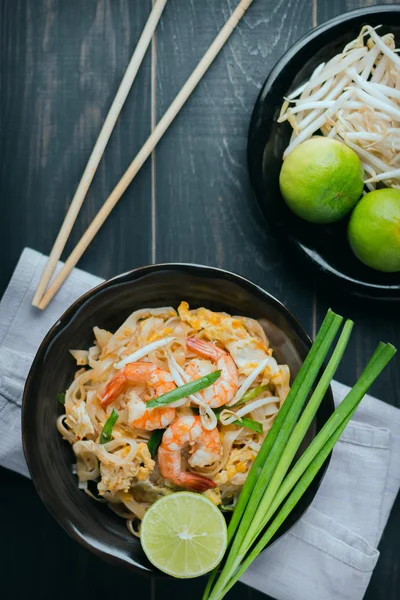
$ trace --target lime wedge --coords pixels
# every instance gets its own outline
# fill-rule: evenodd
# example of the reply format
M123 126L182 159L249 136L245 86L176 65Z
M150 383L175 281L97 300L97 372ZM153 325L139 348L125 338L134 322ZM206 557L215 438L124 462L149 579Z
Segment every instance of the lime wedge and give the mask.
M177 492L164 497L153 504L146 512L140 530L142 547L147 557L152 564L165 573L178 578L193 578L204 574L212 570L222 560L227 544L227 531L225 519L219 509L206 498L200 494L185 492Z

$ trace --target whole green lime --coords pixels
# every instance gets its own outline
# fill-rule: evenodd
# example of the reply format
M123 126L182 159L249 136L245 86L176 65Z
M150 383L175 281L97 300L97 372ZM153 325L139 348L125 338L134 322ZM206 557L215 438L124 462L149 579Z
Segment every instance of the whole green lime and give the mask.
M340 220L353 208L361 196L363 188L363 169L360 161L356 153L344 144L338 141L320 136L316 136L304 142L295 148L284 161L280 174L280 187L283 198L291 210L301 218L314 223L330 223Z
M356 206L350 218L348 229L348 238L353 251L362 262L374 269L386 272L400 271L400 190L388 188L374 191L365 195Z

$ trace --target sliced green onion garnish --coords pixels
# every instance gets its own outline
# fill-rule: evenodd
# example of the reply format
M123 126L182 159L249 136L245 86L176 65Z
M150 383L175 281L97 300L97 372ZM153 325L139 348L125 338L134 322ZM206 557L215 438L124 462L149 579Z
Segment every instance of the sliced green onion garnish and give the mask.
M111 414L104 425L100 435L100 444L104 444L109 442L111 439L112 432L114 427L118 419L118 413L113 409Z
M150 452L151 457L154 458L156 455L159 447L161 443L162 439L165 429L157 429L159 430L154 430L151 435L147 445Z
M183 385L178 387L173 390L162 395L148 402L146 406L149 408L161 406L175 402L204 389L213 384L221 375L221 371L217 369L217 371Z
M262 423L261 423L250 418L244 417L242 417L238 419L231 423L240 427L244 427L252 430L258 433L263 433L263 428ZM219 413L215 413L217 420L221 419L220 418L220 411Z
M249 401L254 399L263 392L267 390L269 386L267 385L262 385L254 388L246 392L240 400L231 406L237 406L248 402Z
M56 399L60 404L64 406L65 404L65 400L66 396L65 392L61 392L56 395Z
M235 425L247 428L261 434L263 433L263 424L250 418L245 417L241 417L241 418L235 421L234 422Z
M239 401L232 405L228 406L225 405L219 408L214 410L215 414L218 414L224 410L228 408L232 408L246 403L256 398L263 392L267 390L269 386L267 385L262 385L252 389L247 392Z

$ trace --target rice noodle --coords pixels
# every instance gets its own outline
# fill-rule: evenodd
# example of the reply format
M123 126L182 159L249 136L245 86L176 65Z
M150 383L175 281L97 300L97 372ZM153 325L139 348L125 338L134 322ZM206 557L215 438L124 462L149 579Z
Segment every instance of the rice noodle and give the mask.
M123 494L119 494L121 500L126 507L138 518L142 520L148 506L142 503L136 501L131 494Z
M87 495L91 497L91 498L97 502L102 503L107 503L107 500L104 498L97 497L87 488L86 487L85 491Z
M232 406L238 402L244 395L259 375L268 367L269 367L272 373L275 373L277 369L277 363L272 357L268 357L260 363L244 381L238 389L232 401L228 403L228 406Z
M128 529L133 536L140 538L140 528L137 529L139 530L135 530L133 526L133 522L136 520L132 518L128 518L126 522L127 526Z
M139 320L144 319L149 316L167 315L169 316L176 315L176 311L171 307L163 307L156 309L143 309L136 311L129 316L126 320L119 328L111 338L105 349L107 353L113 352L124 344L131 333L136 327Z
M59 432L65 440L69 441L69 443L73 444L76 442L76 438L72 431L66 428L64 424L64 419L66 418L66 414L63 414L57 418L57 423L56 421L57 428Z
M264 406L268 404L275 404L280 402L279 397L265 397L254 401L247 404L243 407L236 411L225 409L220 414L220 420L223 425L229 425L239 418L244 416L250 413L254 410L260 407Z
M87 365L88 363L88 356L89 352L84 350L70 350L71 355L73 356L79 366Z

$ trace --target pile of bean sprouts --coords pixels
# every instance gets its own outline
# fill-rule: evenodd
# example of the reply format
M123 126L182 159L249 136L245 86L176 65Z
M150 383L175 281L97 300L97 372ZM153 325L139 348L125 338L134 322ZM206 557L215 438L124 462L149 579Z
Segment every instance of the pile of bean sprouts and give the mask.
M310 79L286 97L277 122L289 121L293 129L292 138L282 157L286 158L294 148L318 132L326 136L343 142L357 153L363 165L365 177L365 183L369 190L374 190L379 182L386 186L400 188L400 61L395 44L394 35L389 33L380 37L375 29L368 25L361 29L359 36L345 47L342 53L335 56L326 63L320 64L314 71Z

